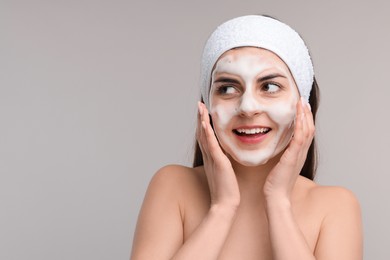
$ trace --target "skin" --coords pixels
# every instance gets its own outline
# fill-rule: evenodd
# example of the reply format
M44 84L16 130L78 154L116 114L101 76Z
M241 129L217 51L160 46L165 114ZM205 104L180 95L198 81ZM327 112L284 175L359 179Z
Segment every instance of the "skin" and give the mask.
M291 138L293 133L295 114L295 106L299 99L299 94L294 81L288 69L280 59L272 59L273 53L263 50L259 56L259 49L249 48L244 54L236 55L237 50L229 51L219 59L212 74L210 113L213 119L215 133L222 148L236 161L245 166L257 166L265 163L285 149ZM259 144L253 145L244 144L238 140L232 130L238 127L248 125L248 120L241 114L257 114L256 119L249 124L270 128L271 132L267 133L267 138ZM266 76L270 79L258 81Z
M175 165L166 166L157 172L150 183L139 217L135 234L131 260L148 259L267 259L282 260L297 259L301 260L310 259L327 260L336 259L351 260L362 259L362 230L359 204L353 194L344 188L320 186L299 175L315 132L314 123L309 106L299 100L296 105L296 113L293 137L285 149L262 164L247 166L241 163L221 147L210 124L208 112L204 104L199 103L197 138L203 154L204 166L193 168ZM267 113L251 113L244 111L229 118L227 126L243 120L249 124L256 124L260 121L265 124L269 124L275 133L278 126ZM271 62L280 58L265 50L247 47L226 52L234 58L256 53ZM267 139L274 142L278 135L271 135ZM291 94L295 89L290 85L286 90ZM262 144L253 150L263 150ZM214 105L221 101L214 98Z

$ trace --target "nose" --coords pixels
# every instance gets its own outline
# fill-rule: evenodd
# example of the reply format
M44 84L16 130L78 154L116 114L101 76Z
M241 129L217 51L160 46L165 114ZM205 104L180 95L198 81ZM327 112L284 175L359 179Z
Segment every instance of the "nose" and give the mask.
M262 109L261 105L252 94L250 91L246 91L242 97L241 98L240 103L237 109L238 114L242 116L249 117L251 117L261 113Z

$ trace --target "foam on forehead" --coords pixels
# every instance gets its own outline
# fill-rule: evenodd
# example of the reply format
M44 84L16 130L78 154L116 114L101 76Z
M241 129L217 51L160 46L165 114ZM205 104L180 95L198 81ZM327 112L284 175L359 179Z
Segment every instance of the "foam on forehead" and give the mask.
M222 24L213 32L207 41L203 52L201 68L201 94L206 105L210 110L209 103L209 98L212 70L215 63L222 54L231 49L239 47L260 47L271 51L280 57L289 68L298 88L300 95L308 101L313 82L314 72L312 62L307 48L301 37L292 28L285 24L272 18L256 15L249 15L247 16L237 17Z

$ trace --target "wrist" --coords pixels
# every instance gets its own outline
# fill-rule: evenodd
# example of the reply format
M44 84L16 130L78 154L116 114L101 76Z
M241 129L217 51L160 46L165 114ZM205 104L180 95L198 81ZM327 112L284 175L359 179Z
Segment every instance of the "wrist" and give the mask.
M209 214L217 215L221 215L227 217L234 217L236 214L239 205L233 204L212 204L209 211L211 213Z
M274 196L266 197L266 208L268 211L271 210L278 210L276 211L285 210L291 210L291 201L289 197L280 195L278 196Z
M237 211L238 208L240 204L240 195L239 195L236 197L230 196L229 198L219 199L211 199L211 204L210 208L219 211L226 211L233 212Z

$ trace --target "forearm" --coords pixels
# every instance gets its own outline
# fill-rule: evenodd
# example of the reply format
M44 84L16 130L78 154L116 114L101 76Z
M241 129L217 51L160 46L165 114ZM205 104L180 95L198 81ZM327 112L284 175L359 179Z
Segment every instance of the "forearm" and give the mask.
M192 259L196 260L200 259L205 260L213 260L217 259L219 254L228 235L230 229L234 221L236 210L234 207L213 206L204 219L179 250L171 260L182 260L180 259L188 260Z
M266 208L267 212L269 232L274 260L290 260L294 259L305 260L314 260L315 258L306 241L297 223L294 218L291 208L291 204L289 200L280 200L269 201Z

